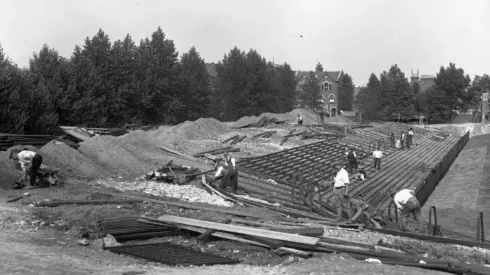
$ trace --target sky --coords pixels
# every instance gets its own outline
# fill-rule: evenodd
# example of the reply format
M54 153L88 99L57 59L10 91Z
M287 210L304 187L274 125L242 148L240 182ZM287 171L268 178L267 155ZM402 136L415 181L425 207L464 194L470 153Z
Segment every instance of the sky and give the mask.
M342 70L352 76L356 86L365 86L371 73L378 75L383 71L388 71L391 65L397 64L409 78L412 70L419 70L421 75L435 75L442 66L447 67L451 61L472 77L490 73L490 1L484 0L458 1L454 0L301 0L172 0L82 0L0 0L1 7L0 26L0 43L5 54L20 67L28 67L30 58L46 44L67 58L71 56L76 45L83 45L85 38L94 36L100 28L108 35L112 42L123 38L129 33L138 45L140 40L149 37L160 26L168 39L173 40L180 55L194 46L207 63L218 62L235 46L244 51L255 49L265 58L276 63L289 63L293 70L313 70L319 61L327 71Z

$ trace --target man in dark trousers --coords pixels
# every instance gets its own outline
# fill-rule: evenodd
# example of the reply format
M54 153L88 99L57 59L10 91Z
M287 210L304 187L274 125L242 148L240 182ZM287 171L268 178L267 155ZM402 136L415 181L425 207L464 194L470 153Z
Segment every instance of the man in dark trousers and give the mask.
M354 149L355 148L350 148L350 149L347 155L348 165L349 173L353 174L353 169L358 170L358 164L356 156Z
M38 172L43 160L42 156L33 151L27 150L12 150L10 153L10 159L16 160L20 162L22 170L23 170L24 174L20 181L21 188L24 186L24 182L28 175L30 180L30 187L34 187L37 185L36 182L38 176Z
M227 153L223 158L224 164L221 165L221 160L217 161L216 166L218 169L212 181L213 183L217 179L222 179L217 189L223 189L227 186L230 186L234 195L237 191L238 181L238 170L235 163L235 159L231 157L231 154Z
M337 216L336 222L341 222L343 218L342 215L344 206L346 208L349 215L349 220L353 215L351 206L349 202L349 198L348 194L350 181L349 180L349 175L345 169L345 165L340 165L342 164L338 163L334 166L338 171L334 178L333 185L333 189L336 208Z
M412 128L410 128L408 132L407 144L407 148L410 148L410 145L412 145L413 137L414 133Z
M397 208L401 212L400 219L400 230L406 231L406 220L411 214L418 224L418 231L421 232L424 228L423 220L421 210L421 205L415 196L415 189L404 189L397 192L393 187L390 191L392 197Z
M382 152L379 147L373 152L374 166L375 170L377 168L378 171L380 171L380 167L382 155Z
M303 119L300 114L296 115L298 116L298 125L297 123L298 127L300 125L302 125L303 121Z
M406 143L406 136L404 131L401 131L400 141L400 145L402 150L404 149L405 141Z
M395 147L395 135L392 131L390 134L389 140L390 138L390 147L393 148Z

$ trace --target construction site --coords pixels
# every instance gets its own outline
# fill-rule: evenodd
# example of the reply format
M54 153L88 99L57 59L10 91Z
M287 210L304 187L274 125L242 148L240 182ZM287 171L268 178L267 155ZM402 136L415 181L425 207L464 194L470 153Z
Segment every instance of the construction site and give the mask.
M314 113L301 109L284 114L263 114L257 117L244 117L235 122L224 123L212 118L203 118L173 126L145 127L127 127L123 129L90 129L74 127L60 127L65 134L58 136L26 136L1 134L0 177L3 186L1 220L3 249L25 256L3 259L2 273L30 274L41 268L48 274L160 274L191 274L198 268L200 274L393 274L490 274L489 258L490 244L485 238L486 220L483 215L488 206L489 172L488 136L485 132L456 134L433 127L388 122L361 124L342 117L327 118L322 124ZM344 211L344 219L339 223L334 205L333 178L336 174L335 163L345 163L345 147L356 149L359 165L367 175L361 182L355 173L350 174L350 196L370 207L349 220L352 216ZM398 215L389 190L415 189L416 196L423 206L422 211L426 227L415 230L415 222L409 219L407 231L397 229ZM44 158L38 188L11 189L22 175L18 163L8 158L12 149L33 150ZM219 188L213 180L216 159L231 151L239 171L237 192ZM397 134L414 127L413 145L404 150L390 146L389 133ZM374 169L372 155L374 148L381 148L383 156L380 172ZM296 118L300 113L304 124L298 125Z

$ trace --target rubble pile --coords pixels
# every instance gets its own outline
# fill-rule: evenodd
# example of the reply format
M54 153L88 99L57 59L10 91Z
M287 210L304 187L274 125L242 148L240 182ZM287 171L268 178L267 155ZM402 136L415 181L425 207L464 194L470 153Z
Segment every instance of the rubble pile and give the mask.
M150 181L135 181L129 182L109 179L107 180L97 180L96 183L100 185L117 189L121 191L136 191L158 196L164 196L170 198L174 198L190 202L204 203L221 206L229 207L233 206L233 203L227 202L221 197L214 195L210 195L206 190L189 185L177 185L160 182Z

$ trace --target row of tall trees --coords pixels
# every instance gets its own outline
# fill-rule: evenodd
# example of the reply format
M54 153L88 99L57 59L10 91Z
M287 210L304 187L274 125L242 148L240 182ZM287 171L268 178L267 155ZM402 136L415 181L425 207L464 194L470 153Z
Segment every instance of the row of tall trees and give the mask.
M455 64L451 63L446 67L441 67L434 80L434 84L430 88L423 92L421 92L419 84L415 81L411 86L404 74L396 64L392 66L389 70L381 73L379 79L375 74L371 74L367 85L361 88L355 99L355 104L357 109L362 112L362 117L368 120L395 119L399 117L402 119L412 119L417 115L422 114L427 116L431 122L444 122L451 121L454 116L454 111L466 112L471 107L478 106L481 95L486 89L490 88L490 79L486 74L482 77L476 76L472 83L469 76L464 74L463 68L457 68Z
M212 116L222 120L232 120L245 115L256 115L263 112L288 112L296 105L295 75L288 64L277 66L261 57L257 51L251 50L246 53L234 47L217 66L218 76L211 85L205 62L194 47L179 57L173 41L167 38L160 27L149 38L140 40L139 45L128 35L122 40L111 42L108 35L101 30L91 38L86 38L83 45L76 46L70 58L61 57L57 51L46 45L31 57L28 69L21 69L7 57L0 46L0 132L44 134L53 132L57 125L75 125L93 127L115 127L130 123L159 124L172 124L205 116Z

